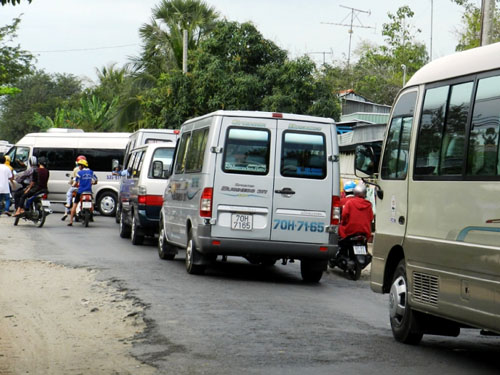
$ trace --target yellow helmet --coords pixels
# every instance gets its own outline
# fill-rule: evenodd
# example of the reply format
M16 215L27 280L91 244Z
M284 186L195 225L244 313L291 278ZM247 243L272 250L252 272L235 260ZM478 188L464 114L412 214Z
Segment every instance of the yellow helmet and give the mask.
M76 163L79 165L83 165L84 167L88 167L88 163L87 160L83 159L80 160Z

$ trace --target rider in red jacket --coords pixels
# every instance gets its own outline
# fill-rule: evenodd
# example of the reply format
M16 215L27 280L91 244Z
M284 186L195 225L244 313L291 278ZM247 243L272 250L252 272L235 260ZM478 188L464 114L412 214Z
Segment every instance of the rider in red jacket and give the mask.
M354 197L348 199L345 204L342 210L342 218L339 230L340 238L345 238L351 235L361 233L365 234L365 235L368 240L371 236L371 225L373 218L373 212L371 203L365 199L366 193L366 188L363 184L359 184L353 189Z

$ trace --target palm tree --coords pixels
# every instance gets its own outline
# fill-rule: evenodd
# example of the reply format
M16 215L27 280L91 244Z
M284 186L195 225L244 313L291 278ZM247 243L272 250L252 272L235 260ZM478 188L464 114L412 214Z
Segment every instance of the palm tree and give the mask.
M219 15L214 8L201 0L162 0L159 5L153 8L153 16L151 22L142 26L140 30L140 34L144 42L142 55L134 61L137 69L147 71L154 76L158 77L160 73L174 69L178 69L182 66L183 30L188 30L188 49L191 50L196 48L201 40L208 34L213 27Z

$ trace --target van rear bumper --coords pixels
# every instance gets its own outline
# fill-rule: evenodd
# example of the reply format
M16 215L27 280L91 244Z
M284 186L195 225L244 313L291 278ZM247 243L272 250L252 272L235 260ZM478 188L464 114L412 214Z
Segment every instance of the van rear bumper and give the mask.
M267 256L279 258L306 259L326 260L331 258L336 253L338 248L336 235L330 234L330 244L322 244L302 243L278 241L245 239L225 238L219 238L210 236L210 228L204 227L199 227L194 239L197 248L202 254L206 254L242 256L254 255L261 256Z

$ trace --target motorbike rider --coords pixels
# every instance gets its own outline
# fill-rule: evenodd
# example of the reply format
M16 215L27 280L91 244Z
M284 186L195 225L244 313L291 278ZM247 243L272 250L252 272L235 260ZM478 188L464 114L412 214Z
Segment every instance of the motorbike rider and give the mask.
M32 176L31 181L27 188L23 190L24 194L20 197L17 208L16 212L13 216L21 216L24 212L24 204L27 199L43 191L47 192L47 185L50 173L47 167L47 161L45 157L38 158L37 167L33 172ZM30 159L30 162L34 161Z
M71 209L72 202L73 196L73 192L78 188L72 184L74 183L77 174L80 170L80 168L78 164L78 161L83 160L87 160L85 156L84 155L80 155L76 158L75 165L76 165L71 174L69 182L70 186L67 191L66 196L65 212L61 218L62 221L64 221L70 213Z
M72 205L70 216L70 222L66 225L72 226L73 221L80 198L81 194L85 192L92 192L92 185L97 183L97 178L93 171L89 168L88 163L86 159L80 159L77 163L79 167L79 171L77 173L73 183L73 187L78 185L78 189L74 200L75 204Z
M28 168L22 172L15 174L14 180L15 182L12 195L13 195L16 210L19 206L19 201L23 194L25 189L29 184L31 182L32 176L37 167L38 162L36 156L31 156L28 162Z
M365 235L368 240L371 236L371 224L373 220L373 212L371 203L365 199L366 195L366 186L363 184L358 184L353 190L354 197L348 199L343 207L342 212L341 223L339 229L339 235L342 240L352 235L361 233Z
M352 181L349 181L344 183L344 196L340 201L340 205L342 208L349 199L354 197L354 195L353 191L356 186L356 183Z

